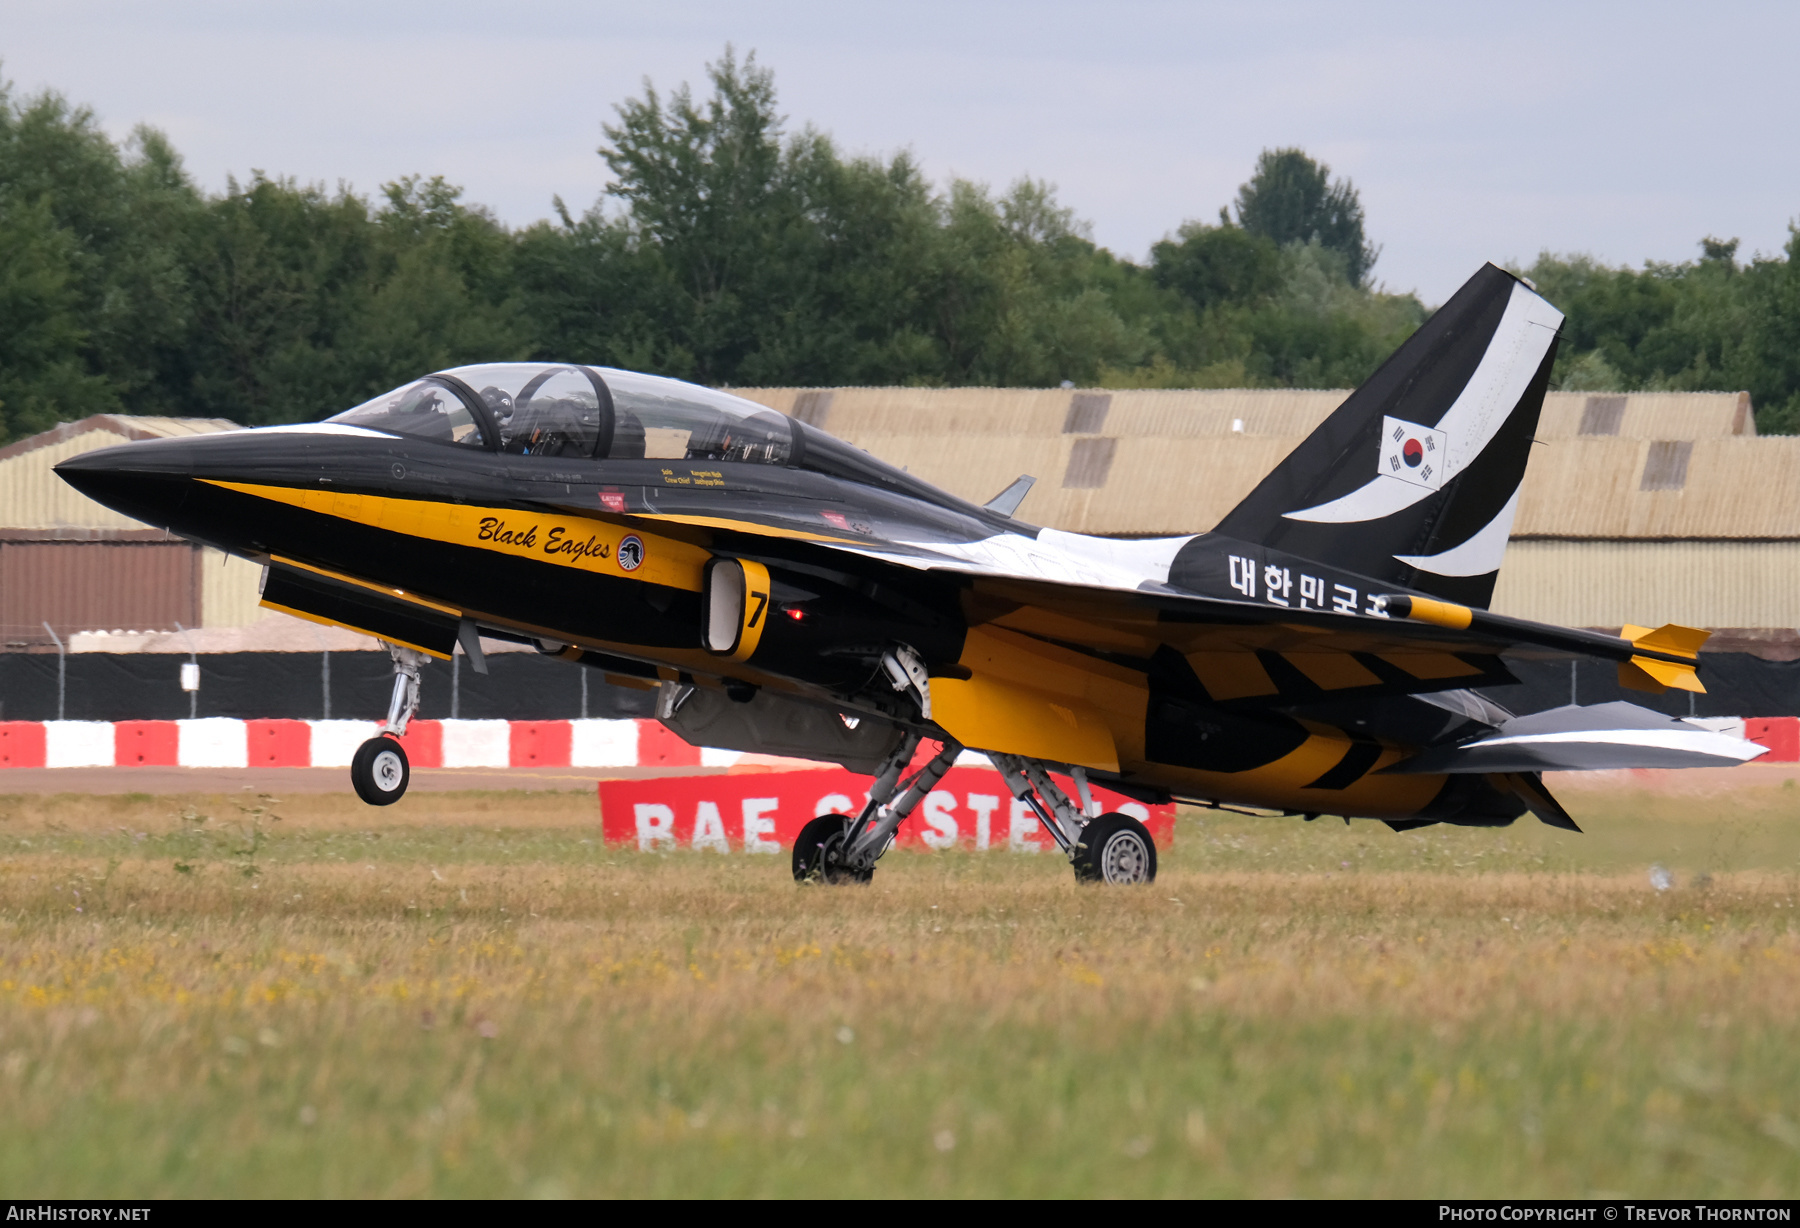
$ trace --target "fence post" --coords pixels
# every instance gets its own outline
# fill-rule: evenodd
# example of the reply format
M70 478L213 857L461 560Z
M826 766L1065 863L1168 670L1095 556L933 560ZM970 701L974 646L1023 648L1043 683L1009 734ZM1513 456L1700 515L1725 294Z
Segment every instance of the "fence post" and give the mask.
M197 717L197 701L199 690L199 666L191 637L180 622L176 620L175 625L178 632L182 634L189 647L190 664L193 668L193 688L187 688L188 677L182 677L183 689L188 691L190 698L190 719Z
M66 655L64 643L48 622L41 623L54 642L58 653L58 689L57 720L62 721L65 716L66 672Z

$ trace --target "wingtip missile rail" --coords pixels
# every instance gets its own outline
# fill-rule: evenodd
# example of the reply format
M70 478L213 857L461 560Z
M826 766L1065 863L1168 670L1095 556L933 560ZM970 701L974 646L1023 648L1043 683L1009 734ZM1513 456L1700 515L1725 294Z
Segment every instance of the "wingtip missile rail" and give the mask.
M1660 694L1671 687L1703 694L1706 689L1697 676L1699 651L1712 633L1671 623L1655 629L1627 624L1620 636L1569 628L1555 627L1450 602L1410 595L1389 595L1377 599L1377 606L1392 618L1405 619L1445 628L1503 637L1518 642L1617 661L1620 686Z

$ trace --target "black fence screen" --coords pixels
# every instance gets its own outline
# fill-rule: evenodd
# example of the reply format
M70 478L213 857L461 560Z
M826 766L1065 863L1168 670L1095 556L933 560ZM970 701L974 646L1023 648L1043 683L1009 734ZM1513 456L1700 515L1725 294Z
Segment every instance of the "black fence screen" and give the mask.
M244 718L379 719L385 715L392 684L391 662L386 652L246 653L205 655L199 658L201 686L192 704L193 715ZM1675 716L1800 716L1800 662L1772 662L1749 654L1709 653L1704 657L1705 696L1672 689L1659 697L1619 688L1613 664L1590 661L1509 661L1521 683L1485 692L1508 709L1521 714L1574 702L1590 704L1623 699ZM454 663L435 661L422 672L420 716L429 719L547 719L641 717L653 712L653 693L608 685L598 672L528 652L488 655L489 675L477 675L460 656ZM79 653L66 657L64 717L88 720L178 719L190 716L190 697L179 685L183 655ZM53 654L0 654L0 720L45 720L57 717L57 657Z
M77 653L67 655L63 717L73 720L136 720L181 719L192 715L203 717L378 720L385 717L392 686L392 663L385 652L241 653L200 655L200 688L192 700L179 681L186 655ZM486 657L490 672L480 676L459 656L455 663L434 661L422 671L420 716L427 719L548 719L640 717L653 713L653 693L608 685L599 672L533 653L496 653ZM0 720L47 720L57 718L58 658L55 654L0 653Z

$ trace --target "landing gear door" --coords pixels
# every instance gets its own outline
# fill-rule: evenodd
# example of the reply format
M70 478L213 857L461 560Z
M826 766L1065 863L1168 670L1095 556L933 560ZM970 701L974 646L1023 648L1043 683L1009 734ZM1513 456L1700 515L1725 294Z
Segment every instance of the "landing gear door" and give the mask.
M751 560L714 558L706 566L704 581L703 633L705 646L708 651L735 661L747 661L756 650L770 613L771 587L767 567Z

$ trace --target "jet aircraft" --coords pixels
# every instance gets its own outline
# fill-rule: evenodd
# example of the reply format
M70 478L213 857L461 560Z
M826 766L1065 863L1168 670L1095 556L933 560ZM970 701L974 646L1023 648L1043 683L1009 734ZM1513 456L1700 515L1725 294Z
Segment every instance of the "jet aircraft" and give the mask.
M265 565L264 605L380 638L393 656L396 682L384 727L355 756L353 785L373 805L397 801L410 779L404 736L417 707L421 666L461 650L484 671L481 637L521 641L626 685L656 689L657 717L692 743L833 761L875 777L861 812L814 819L792 850L798 880L867 881L895 832L965 748L986 754L1085 881L1143 883L1155 877L1156 847L1134 818L1098 812L1091 784L1146 800L1380 819L1401 830L1432 823L1503 826L1528 811L1550 825L1579 830L1541 780L1542 770L1739 764L1762 748L1623 702L1514 716L1481 693L1514 680L1507 659L1537 656L1611 660L1629 688L1697 690L1703 630L1625 626L1617 637L1489 612L1564 317L1523 280L1486 265L1210 532L1153 540L1110 540L1031 526L1013 517L1032 480L1025 476L983 506L953 496L809 425L723 392L641 373L570 363L495 363L435 372L318 423L128 444L63 461L60 476L120 512ZM942 749L914 768L922 740Z

